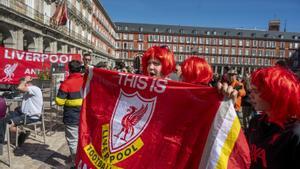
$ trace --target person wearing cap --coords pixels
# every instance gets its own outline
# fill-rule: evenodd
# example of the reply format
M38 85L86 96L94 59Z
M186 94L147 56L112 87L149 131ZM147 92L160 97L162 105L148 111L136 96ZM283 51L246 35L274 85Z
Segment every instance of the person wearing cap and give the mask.
M238 74L236 70L232 69L228 71L228 79L229 85L233 87L233 89L234 89L238 91L237 98L236 98L234 106L237 113L240 118L242 117L241 111L241 107L242 99L246 94L246 93L243 83L239 82L237 79Z

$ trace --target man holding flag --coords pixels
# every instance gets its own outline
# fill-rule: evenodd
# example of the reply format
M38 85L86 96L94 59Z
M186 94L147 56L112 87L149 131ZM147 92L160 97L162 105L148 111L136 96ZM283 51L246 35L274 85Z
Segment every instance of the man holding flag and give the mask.
M170 81L156 77L165 77L175 69L173 54L170 60L164 60L172 53L167 49L159 47L152 47L145 52L142 60L144 73L153 77L122 73L90 68L89 73L85 78L84 91L84 99L81 114L80 132L76 163L78 168L143 168L167 169L180 168L248 168L247 148L235 147L238 136L242 134L234 129L238 126L238 122L233 114L234 109L232 104L225 104L221 102L223 98L215 88L202 87L192 84ZM215 130L214 125L219 126L220 131Z

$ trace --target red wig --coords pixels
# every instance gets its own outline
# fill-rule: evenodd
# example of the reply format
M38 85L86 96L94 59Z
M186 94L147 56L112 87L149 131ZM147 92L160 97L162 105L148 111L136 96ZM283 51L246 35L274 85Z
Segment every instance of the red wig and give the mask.
M207 84L211 81L213 76L213 72L211 67L205 60L205 59L197 57L198 56L192 56L190 57L184 61L181 67L182 71L182 79L185 83L186 82L197 84Z
M251 80L252 85L256 86L261 94L260 97L266 101L270 104L270 110L268 110L269 120L283 125L286 120L291 117L299 119L300 115L300 86L296 76L290 71L286 69L278 66L271 67L260 69L252 73Z
M145 75L149 75L147 68L148 66L148 60L152 58L154 58L158 59L161 63L162 67L162 71L161 73L163 76L164 77L168 75L175 70L175 61L173 52L170 51L167 46L160 46L162 47L156 46L154 46L150 48L143 54L142 61L142 66L143 74Z

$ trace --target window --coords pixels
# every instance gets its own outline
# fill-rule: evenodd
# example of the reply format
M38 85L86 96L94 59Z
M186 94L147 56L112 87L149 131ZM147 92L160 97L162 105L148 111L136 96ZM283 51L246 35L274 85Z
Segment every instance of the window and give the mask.
M211 41L211 39L210 38L206 38L205 44L208 45L210 45Z
M123 34L123 40L127 40L128 38L128 34Z
M159 40L159 35L154 35L154 42L158 42Z
M285 55L285 51L284 50L280 50L280 57L284 57Z
M225 48L225 54L228 55L229 53L229 49L227 48Z
M139 51L143 50L143 43L139 43L138 45L138 49Z
M124 29L126 31L128 31L128 27L126 25Z
M252 49L252 56L256 56L257 50L256 49Z
M190 37L186 37L186 43L190 43L191 42L191 38Z
M212 45L217 45L217 39L213 38L212 41Z
M242 53L242 49L238 49L238 55L240 55L241 57Z
M181 28L179 32L182 34L184 34L184 30L182 29Z
M223 39L219 39L219 45L223 45Z
M208 31L207 30L206 35L210 35L210 32Z
M231 55L235 55L236 53L236 49L235 48L231 48Z
M252 65L256 65L256 58L251 58L250 64Z
M222 54L222 48L219 48L218 50L218 54Z
M195 44L197 44L198 40L198 38L197 37L193 37L192 39L192 43Z
M177 46L175 45L173 45L173 52L177 52Z
M123 49L127 49L128 46L126 42L124 42L123 45Z
M245 49L245 55L248 56L249 56L249 49Z
M243 40L239 40L239 46L243 46Z
M158 33L156 32L158 32L158 28L154 28L154 32Z
M186 46L186 52L191 52L191 47L190 46Z
M258 44L257 40L253 40L252 42L253 44L252 45L253 47L257 47L257 42Z
M238 57L238 62L236 63L241 64L242 64L242 60L243 58L242 57Z
M144 37L143 34L138 34L138 39L139 41L143 41Z
M172 42L172 36L167 36L167 42Z
M198 53L201 53L199 54L203 53L203 48L201 47L198 48Z
M200 44L203 44L204 42L203 38L200 38L199 41Z
M160 42L165 42L165 36L164 35L160 35Z
M265 47L265 41L259 41L259 47Z
M234 46L236 46L236 40L234 39L231 40L231 45Z
M148 41L152 42L153 40L153 35L148 35Z
M183 52L184 47L183 46L179 46L179 52Z
M228 46L229 44L229 40L227 39L225 39L225 45Z
M212 54L216 54L216 48L212 48Z
M249 64L249 58L245 58L244 60L244 64L247 65Z
M246 40L246 47L249 47L250 45L250 40Z
M208 54L209 52L209 48L207 46L205 49L205 53Z
M231 59L231 63L234 64L236 64L236 57L232 57Z
M181 35L180 39L180 43L184 43L185 41L185 37L182 37Z
M262 50L258 50L258 56L262 56L263 55L263 51Z
M133 34L129 34L129 40L133 40Z
M173 42L177 43L178 41L178 37L176 36L173 37Z
M270 56L270 51L268 50L265 51L265 56Z
M226 64L228 64L228 59L229 61L228 56L225 56L223 59L223 63Z

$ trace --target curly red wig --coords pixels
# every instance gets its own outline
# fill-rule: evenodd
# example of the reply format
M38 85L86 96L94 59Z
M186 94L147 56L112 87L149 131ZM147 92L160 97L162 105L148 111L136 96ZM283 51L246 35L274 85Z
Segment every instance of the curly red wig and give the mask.
M197 84L207 84L211 81L213 76L213 72L211 67L205 60L205 59L197 57L198 56L191 56L183 62L181 66L182 72L182 79L185 83L186 82Z
M143 54L142 61L142 66L143 74L145 75L149 75L147 68L148 64L148 60L151 58L155 58L159 60L161 62L162 68L162 75L165 77L175 70L175 65L176 65L173 52L170 51L167 46L154 46L150 48Z
M256 86L261 94L259 96L270 104L270 110L268 110L269 118L270 121L276 122L280 124L284 124L288 118L292 117L299 119L300 117L300 86L296 76L290 71L284 68L277 66L272 66L274 67L263 68L256 71L252 73L251 80L252 85Z

